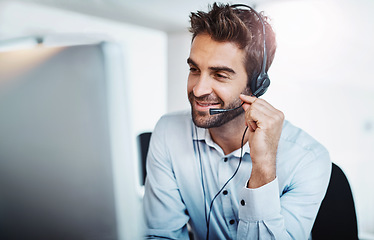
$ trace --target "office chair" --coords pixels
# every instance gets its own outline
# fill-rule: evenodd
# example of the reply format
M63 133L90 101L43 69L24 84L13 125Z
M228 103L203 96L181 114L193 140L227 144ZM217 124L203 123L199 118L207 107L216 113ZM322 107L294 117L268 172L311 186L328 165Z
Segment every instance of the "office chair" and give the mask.
M141 165L140 163L141 169L141 174L140 179L141 185L144 185L145 184L146 172L146 161L149 145L150 140L152 133L150 132L145 132L140 134L139 134L137 138L138 142L140 157Z
M349 183L343 171L336 164L332 163L332 171L330 181L324 200L323 200L312 229L312 240L322 240L326 239L332 240L337 239L342 240L347 239L354 240L358 239L357 219L353 197Z

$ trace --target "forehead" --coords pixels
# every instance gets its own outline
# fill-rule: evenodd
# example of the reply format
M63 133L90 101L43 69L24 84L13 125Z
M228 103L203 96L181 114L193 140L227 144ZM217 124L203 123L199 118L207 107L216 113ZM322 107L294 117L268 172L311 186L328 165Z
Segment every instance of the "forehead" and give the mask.
M219 42L214 40L207 34L198 34L191 43L190 58L199 65L217 66L227 66L233 68L244 68L244 60L245 54L244 50L240 49L235 43L231 42Z

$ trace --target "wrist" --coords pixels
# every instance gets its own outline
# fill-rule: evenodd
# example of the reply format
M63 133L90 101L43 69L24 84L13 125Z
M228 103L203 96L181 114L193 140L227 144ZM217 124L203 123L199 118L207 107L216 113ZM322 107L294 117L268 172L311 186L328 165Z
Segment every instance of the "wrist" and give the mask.
M247 185L247 188L257 188L262 186L273 181L276 177L276 170L275 163L273 164L253 164L252 166L252 170L250 178Z

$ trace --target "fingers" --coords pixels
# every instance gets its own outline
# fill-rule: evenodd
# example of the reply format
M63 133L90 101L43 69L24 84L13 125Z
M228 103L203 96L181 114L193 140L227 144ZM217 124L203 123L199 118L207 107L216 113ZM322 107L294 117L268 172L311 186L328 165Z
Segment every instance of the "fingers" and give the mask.
M241 96L239 96L242 101L246 103L252 104L253 103L257 100L257 97L247 95L241 94L239 95Z
M256 130L258 126L257 126L256 122L252 121L246 121L246 126L248 126L248 130L251 132L255 132L255 130Z
M249 131L255 131L257 127L264 128L270 128L274 127L283 123L284 118L284 114L273 106L263 99L259 99L255 97L243 95L240 95L240 99L244 102L243 107L245 111L246 125L249 126Z
M273 107L273 106L263 99L259 99L259 98L253 96L249 96L241 94L240 97L240 98L244 103L248 103L250 104L244 107L246 107L245 109L246 111L249 107L251 105L256 102L256 105L261 105L263 108L268 110L270 115L273 114L278 114L278 110Z

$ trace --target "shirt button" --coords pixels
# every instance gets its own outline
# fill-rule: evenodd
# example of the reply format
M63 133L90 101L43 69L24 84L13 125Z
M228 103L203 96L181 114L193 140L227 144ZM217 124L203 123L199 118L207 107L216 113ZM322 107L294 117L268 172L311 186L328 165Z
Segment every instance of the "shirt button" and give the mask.
M235 223L235 220L232 219L228 222L232 225Z
M228 193L227 189L226 191L225 189L222 193L225 195L229 194Z
M240 200L242 201L240 202L243 207L245 205L245 201L244 200Z
M224 158L224 162L227 162L228 160L228 158Z

